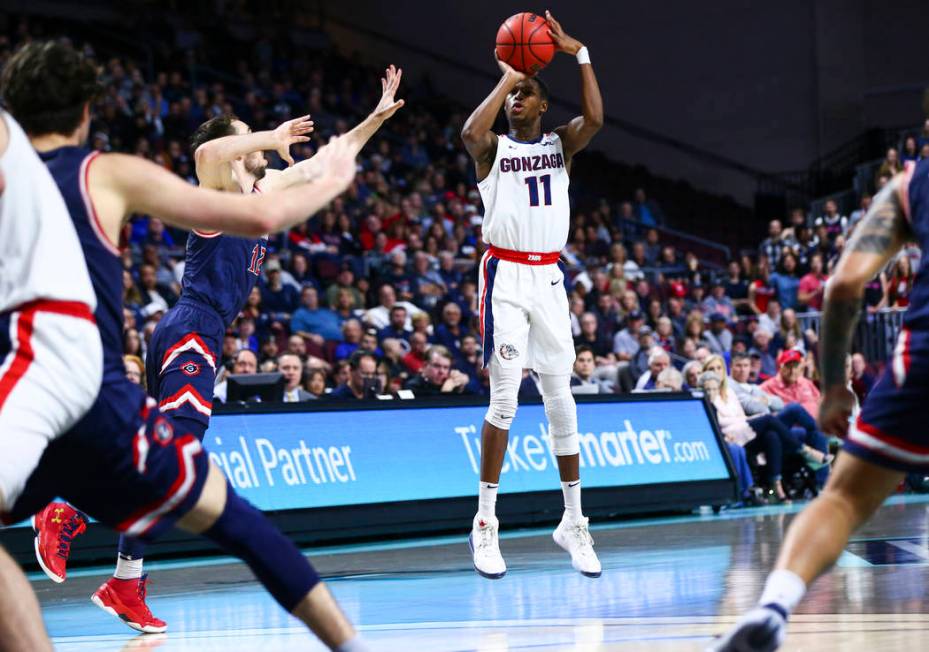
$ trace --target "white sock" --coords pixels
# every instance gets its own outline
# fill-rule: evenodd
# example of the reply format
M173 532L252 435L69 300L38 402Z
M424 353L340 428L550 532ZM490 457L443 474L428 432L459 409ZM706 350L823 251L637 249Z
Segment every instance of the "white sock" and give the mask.
M336 648L336 652L369 652L370 649L360 635L356 634L354 637L343 643Z
M138 579L142 577L143 563L143 558L133 559L125 559L122 555L118 555L116 567L114 574L115 578L124 580L131 579Z
M806 585L798 575L786 569L774 570L768 577L759 604L762 606L773 603L779 606L789 613L795 608L806 592Z
M491 519L495 517L495 505L499 484L480 481L479 486L479 504L478 515L484 518Z
M561 485L564 497L565 515L571 522L575 522L583 518L581 507L581 492L580 479L572 482L561 482Z

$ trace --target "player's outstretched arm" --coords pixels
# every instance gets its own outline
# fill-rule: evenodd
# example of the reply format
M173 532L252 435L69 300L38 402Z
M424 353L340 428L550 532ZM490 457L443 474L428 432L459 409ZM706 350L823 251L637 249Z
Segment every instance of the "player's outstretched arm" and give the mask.
M594 135L599 131L603 124L603 103L598 83L588 56L585 61L579 61L581 72L581 95L582 115L575 117L566 125L559 127L555 131L562 140L565 155L569 157L586 147ZM549 33L559 51L575 56L584 48L583 44L565 33L559 22L554 19L550 12L546 11L546 18L550 26Z
M219 231L246 237L258 237L267 233L281 231L305 220L347 189L355 175L355 160L349 147L339 139L334 139L317 154L323 166L323 173L314 182L271 194L247 194L227 193L192 186L166 170L139 157L117 154L109 154L98 156L88 170L90 194L97 218L110 241L116 243L125 218L134 213L153 215L179 228Z
M525 74L519 72L504 62L500 61L495 51L494 56L503 75L493 90L466 120L461 133L461 137L466 149L475 162L478 180L484 179L489 173L496 155L498 136L492 131L493 125L506 100L507 96L519 82L527 78Z
M912 234L906 213L909 175L901 172L874 199L870 208L847 245L826 287L820 340L820 351L824 399L820 411L820 424L825 433L846 435L853 402L846 388L845 360L850 348L852 336L858 323L865 286L886 264Z
M353 155L357 155L378 129L404 105L404 100L396 100L395 95L402 77L402 70L390 64L385 73L385 77L381 78L382 88L382 95L378 104L368 117L351 130L342 136ZM321 172L318 158L314 156L278 173L270 171L259 184L260 189L265 192L283 189L299 183L305 183L317 177Z
M198 147L194 154L197 177L202 187L220 189L225 184L229 162L257 151L275 151L291 166L294 162L289 150L291 145L309 141L309 135L314 129L309 114L283 123L273 130L226 136L209 141Z

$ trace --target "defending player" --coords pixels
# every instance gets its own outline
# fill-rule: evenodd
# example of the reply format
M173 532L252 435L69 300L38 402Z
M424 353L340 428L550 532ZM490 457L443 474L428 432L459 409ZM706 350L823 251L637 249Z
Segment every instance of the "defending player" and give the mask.
M757 608L745 615L738 625L712 648L716 650L755 652L773 650L781 645L786 634L786 620L804 595L809 584L836 562L854 530L864 523L897 487L908 470L923 473L929 468L929 433L923 428L929 391L929 257L923 257L893 357L867 398L854 425L848 428L855 400L846 383L845 362L861 310L865 286L907 242L917 240L923 251L929 251L929 160L923 160L894 178L877 196L849 242L826 288L821 338L823 397L818 420L823 431L847 438L824 491L790 525L773 572L769 576Z
M176 427L195 435L201 442L209 423L218 356L226 328L231 325L261 274L268 239L250 239L194 229L188 237L181 298L157 324L147 355L146 366L149 394L157 400L162 414L170 414ZM286 122L274 130L252 133L247 125L231 115L214 118L200 126L190 141L200 186L234 193L271 192L299 184L318 165L311 158L285 170L268 170L262 151L276 150L290 164L289 145L307 141L312 124L307 116ZM138 586L143 576L144 542L122 535L114 575L91 597L95 604L121 618L129 626L145 632L164 632L167 624L152 615ZM64 530L58 523L82 518L71 506L59 502L51 504L35 518L40 534L36 548L41 566L55 582L65 581L67 556L60 554L63 537L68 545L83 528ZM403 72L390 65L382 79L382 97L372 113L342 138L353 158L386 120L404 104L394 99Z
M34 151L19 124L6 112L0 109L0 350L4 355L0 359L0 514L12 508L50 441L67 431L91 407L99 390L102 374L102 346L93 315L96 300L80 245L66 207L53 179ZM0 650L51 650L32 590L14 562L0 549ZM69 377L69 383L61 385L61 377Z
M207 536L227 551L243 559L282 607L302 620L333 650L357 650L365 648L314 570L295 547L261 513L234 493L222 472L209 461L196 437L179 429L125 375L122 359L122 269L116 242L129 214L151 214L179 227L229 232L252 238L301 222L347 188L355 174L355 160L346 144L336 138L316 155L321 172L314 182L268 195L243 196L195 188L155 165L137 157L88 151L84 146L90 126L89 106L98 89L95 67L66 44L32 42L11 57L0 79L3 99L13 114L19 116L60 190L77 231L97 299L96 318L103 345L103 379L100 392L88 413L70 430L50 444L17 500L0 513L2 523L16 522L38 511L57 494L116 530L149 540L174 526ZM59 389L68 375L57 378Z
M567 298L558 258L568 236L570 212L568 192L571 158L586 146L603 122L602 100L586 47L565 33L549 12L545 13L556 49L576 56L581 68L582 115L550 132L542 132L542 118L548 107L548 90L539 79L526 76L498 60L503 75L497 86L466 121L461 136L474 161L484 206L483 238L489 246L481 261L479 282L481 326L484 344L484 363L490 369L490 403L482 430L479 506L469 539L476 571L486 578L501 578L507 570L499 549L495 502L509 431L517 406L517 394L524 368L532 368L540 374L543 400L565 499L565 515L553 535L556 543L570 553L574 568L589 577L599 577L601 570L581 507L576 406L569 385L574 357ZM499 136L490 130L503 107L509 126L508 134Z

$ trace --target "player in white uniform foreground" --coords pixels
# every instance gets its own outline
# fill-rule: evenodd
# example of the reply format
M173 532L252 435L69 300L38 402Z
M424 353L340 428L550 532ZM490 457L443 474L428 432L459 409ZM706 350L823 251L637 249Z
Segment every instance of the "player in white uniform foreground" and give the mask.
M575 357L563 271L557 261L567 240L570 215L568 191L571 157L585 147L603 123L602 99L586 47L566 33L547 11L550 34L558 50L576 56L581 68L582 115L550 132L542 132L542 118L548 107L548 91L543 83L497 60L503 75L497 86L466 121L461 136L474 161L484 206L483 239L489 246L479 269L480 318L484 345L484 364L490 366L490 403L482 430L479 506L469 539L476 571L493 580L504 576L507 568L499 549L495 503L510 427L517 408L517 397L524 367L535 370L540 376L544 406L549 425L552 449L557 459L565 503L565 513L553 536L556 543L570 553L573 567L588 577L599 577L601 570L581 507L579 468L579 444L576 407L570 388L570 376ZM499 136L490 130L502 107L509 125L508 134Z
M10 352L0 363L0 514L14 505L49 442L69 429L92 405L100 387L102 372L102 344L93 316L96 299L75 230L57 186L13 117L0 109L0 310L1 338L10 337ZM0 649L40 651L51 649L34 595L15 563L0 548Z

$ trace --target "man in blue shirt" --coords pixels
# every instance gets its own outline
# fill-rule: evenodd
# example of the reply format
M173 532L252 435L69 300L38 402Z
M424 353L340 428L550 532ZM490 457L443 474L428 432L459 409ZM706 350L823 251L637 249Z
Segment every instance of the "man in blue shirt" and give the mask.
M341 321L339 317L332 309L319 307L318 293L315 287L307 286L302 289L301 297L302 305L293 314L291 322L291 332L315 341L314 335L325 340L339 341L342 337L340 326Z

